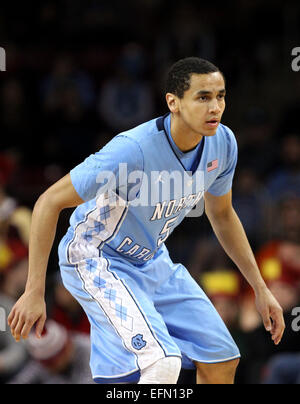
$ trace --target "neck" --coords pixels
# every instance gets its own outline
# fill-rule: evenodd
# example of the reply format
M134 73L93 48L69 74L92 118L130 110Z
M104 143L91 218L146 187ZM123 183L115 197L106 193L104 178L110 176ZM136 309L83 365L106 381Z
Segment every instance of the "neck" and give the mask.
M177 147L183 152L187 152L195 148L202 140L203 136L195 132L189 127L185 123L184 121L179 119L171 113L171 135Z

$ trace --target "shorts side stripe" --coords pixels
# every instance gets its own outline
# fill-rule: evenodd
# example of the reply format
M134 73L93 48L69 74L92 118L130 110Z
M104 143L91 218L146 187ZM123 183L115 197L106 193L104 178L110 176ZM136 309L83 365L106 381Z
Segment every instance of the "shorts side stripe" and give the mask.
M165 349L157 337L155 332L152 328L150 323L148 322L147 318L142 309L139 305L134 295L128 286L129 285L126 285L125 281L117 277L117 276L113 271L109 269L110 267L110 262L106 257L104 258L108 261L108 265L107 270L113 274L116 278L120 280L120 281L126 289L127 291L130 295L132 299L135 303L137 307L144 319L149 329L149 330L153 336L153 337L157 342L159 344L165 355L165 356L169 356L168 355Z
M108 269L109 261L102 257L79 262L76 266L77 272L82 280L84 289L93 300L97 302L117 333L120 337L125 348L136 356L138 369L143 369L160 359L166 356L165 351L155 337L145 317L133 296L134 296L115 273Z
M119 336L125 349L130 352L132 352L126 346L121 336L116 328L112 322L110 318L105 311L102 306L98 299L95 298L92 293L89 292L86 287L86 283L84 278L81 273L78 267L78 263L77 265L76 263L75 268L78 275L81 280L83 286L82 286L84 290L91 298L100 308L107 319L115 331ZM139 370L138 366L137 364L137 367Z

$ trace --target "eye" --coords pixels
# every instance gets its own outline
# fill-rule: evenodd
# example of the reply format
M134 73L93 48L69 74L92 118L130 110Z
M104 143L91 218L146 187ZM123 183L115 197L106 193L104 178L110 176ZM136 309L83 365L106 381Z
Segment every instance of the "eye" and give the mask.
M220 99L224 99L225 98L225 94L219 94L218 97Z

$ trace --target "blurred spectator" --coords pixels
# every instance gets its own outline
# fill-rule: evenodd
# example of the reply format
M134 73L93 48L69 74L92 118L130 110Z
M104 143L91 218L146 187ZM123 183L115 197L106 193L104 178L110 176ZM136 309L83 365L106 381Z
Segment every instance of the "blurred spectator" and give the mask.
M15 301L21 296L24 291L26 283L28 270L28 259L24 258L10 267L8 271L4 273L0 281L0 291Z
M17 163L17 159L15 154L7 152L0 152L0 184L1 188L4 188L10 181L16 169Z
M26 145L26 139L30 126L31 112L30 103L26 99L23 86L21 81L15 78L11 78L11 79L4 81L0 92L0 111L1 133L1 138L0 149L14 149L22 151Z
M273 200L278 201L287 197L294 196L300 198L300 135L296 133L287 135L282 139L281 152L281 165L279 169L270 175L270 178L267 184L267 187Z
M280 354L274 356L267 365L265 375L263 378L263 384L300 384L300 351L299 354L292 353Z
M42 150L44 157L44 164L51 164L55 163L61 165L66 169L70 169L79 162L87 155L94 151L92 148L93 139L97 130L97 120L96 113L91 109L85 109L80 99L80 95L78 91L75 87L70 86L63 91L59 96L59 108L51 111L47 111L44 115L44 121L47 128L45 136L42 143Z
M287 199L279 205L279 210L276 216L276 238L265 244L258 250L256 258L263 277L269 288L276 298L283 309L284 316L286 325L286 329L281 342L278 346L273 345L269 335L265 330L254 303L253 293L249 290L249 293L245 293L240 306L240 325L241 329L244 333L244 344L247 350L241 360L241 365L244 373L239 375L248 383L258 383L262 380L267 362L276 354L280 352L285 353L296 352L300 352L299 341L299 337L292 327L293 318L292 313L293 308L300 306L300 205L298 199ZM255 342L259 340L259 344Z
M10 379L17 374L25 364L27 360L27 352L23 341L19 341L21 342L17 344L11 334L10 329L6 326L4 332L1 328L0 333L0 384L6 383ZM8 297L0 293L0 308L4 310L7 317L13 306L14 301Z
M27 237L27 227L24 232L25 243L24 243L19 235L17 228L13 226L13 217L16 206L15 202L12 198L6 197L1 201L0 212L0 290L13 298L18 297L19 293L19 289L23 289L23 285L27 272L27 265L28 245L25 244L28 240Z
M255 250L268 234L267 233L270 223L272 210L270 208L270 199L268 194L263 185L259 180L255 170L245 166L237 172L234 184L233 201L233 205L245 229L247 236L252 247Z
M298 242L294 239L288 237L292 231L292 229L286 238L271 241L261 247L257 254L257 260L263 276L268 281L273 281L281 278L294 285L297 285L300 281L300 238ZM299 221L298 223L298 232L300 228ZM298 209L300 210L300 205Z
M54 287L54 296L53 301L51 305L51 318L60 324L64 326L67 330L76 332L75 331L87 334L89 334L90 330L89 322L85 313L79 304L69 292L65 288L63 284L59 273L55 277L56 281Z
M43 101L43 121L46 128L45 135L42 142L42 152L44 156L44 162L49 164L58 163L69 169L76 164L93 151L91 146L98 122L94 106L95 92L94 84L90 76L87 72L78 70L74 62L67 56L62 56L55 61L53 70L49 76L42 82L41 89Z
M300 204L298 199L287 199L278 206L278 211L275 216L277 220L273 230L273 234L274 238L265 244L257 251L256 258L259 267L263 277L270 289L278 299L285 313L289 312L297 303L299 299L300 285ZM256 311L251 298L249 301L245 299L243 307L244 315L241 323L244 330L249 330L253 329L260 324L261 320Z
M271 225L269 229L269 239L271 239L273 243L278 244L279 241L281 245L299 246L300 242L300 198L292 197L282 200L273 207L272 217L272 221ZM299 259L296 254L296 259L292 260L295 262Z
M51 110L59 108L64 101L64 94L70 89L76 89L80 100L85 108L91 107L95 97L95 91L93 82L87 73L78 69L72 59L69 55L62 55L55 60L52 72L43 80L41 87L41 92L45 108Z
M116 72L113 77L104 82L99 97L99 114L106 124L115 131L114 135L121 131L126 130L153 117L154 107L153 94L150 85L145 81L143 77L146 65L145 53L142 47L134 43L130 43L125 46L117 63Z
M158 64L165 66L174 61L189 56L201 57L209 60L214 61L216 56L216 43L215 32L208 20L208 14L211 20L216 17L211 14L209 5L200 9L197 5L190 2L180 1L177 7L167 8L168 17L160 28L161 32L157 39L155 50Z
M269 281L268 286L278 301L282 305L284 312L283 312L286 328L283 337L279 345L275 346L271 339L271 335L266 331L256 310L253 297L247 296L244 301L241 301L240 312L241 346L243 347L242 356L239 367L238 380L239 384L254 384L261 383L267 370L267 364L273 357L279 353L288 353L293 352L293 354L300 352L299 345L299 334L292 329L292 323L294 319L292 315L292 309L300 305L299 290L294 286L278 279L275 283Z
M28 246L29 240L29 232L31 220L31 211L27 207L20 205L16 199L10 196L7 190L15 177L18 167L17 157L15 155L7 153L0 154L0 221L2 221L2 239L5 237L4 234L10 235L11 233L14 234L14 232L9 233L13 228L17 231L17 235L25 246Z
M31 358L29 362L16 376L9 380L9 384L94 384L90 371L89 363L90 349L90 341L87 335L72 333L68 333L66 329L52 320L47 320L41 339L37 339L32 332L29 337L26 344Z
M226 325L231 330L236 327L238 323L239 303L239 298L241 290L241 280L239 275L236 271L224 268L220 268L209 272L204 272L200 277L200 282L205 292L212 302Z
M158 15L161 23L156 26L157 32L153 54L154 58L154 79L152 85L157 97L157 104L160 111L167 112L164 90L165 84L166 72L175 61L185 57L192 56L200 57L215 62L216 58L217 47L215 29L212 29L212 24L207 22L216 19L216 12L211 12L209 3L204 7L196 3L183 1L176 1L176 6L170 7L167 2L162 2Z
M272 122L267 112L263 109L257 106L251 106L245 111L243 119L243 125L241 130L235 132L238 140L239 152L239 156L238 167L250 167L257 177L263 179L273 168L277 150L276 143L272 142L273 131Z
M190 262L188 263L188 267L189 271L195 279L199 282L202 275L208 271L219 270L219 269L230 268L232 267L232 263L230 259L224 251L220 245L217 239L213 236L211 228L210 230L209 237L204 237L197 240L191 254Z
M0 155L0 246L0 291L13 299L18 297L25 284L27 272L27 263L29 236L29 232L31 220L31 211L27 208L23 206L19 206L16 200L7 194L6 190L6 186L9 181L14 170L14 165L10 166L8 156Z

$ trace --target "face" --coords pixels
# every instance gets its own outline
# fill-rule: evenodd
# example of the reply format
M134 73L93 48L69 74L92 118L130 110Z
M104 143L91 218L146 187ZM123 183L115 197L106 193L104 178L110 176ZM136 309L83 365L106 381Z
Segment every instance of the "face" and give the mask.
M225 84L223 76L220 72L213 72L215 73L203 74L191 74L190 87L184 94L183 98L179 98L174 95L167 94L167 101L170 109L181 122L184 127L197 134L203 136L211 136L215 135L225 108Z

